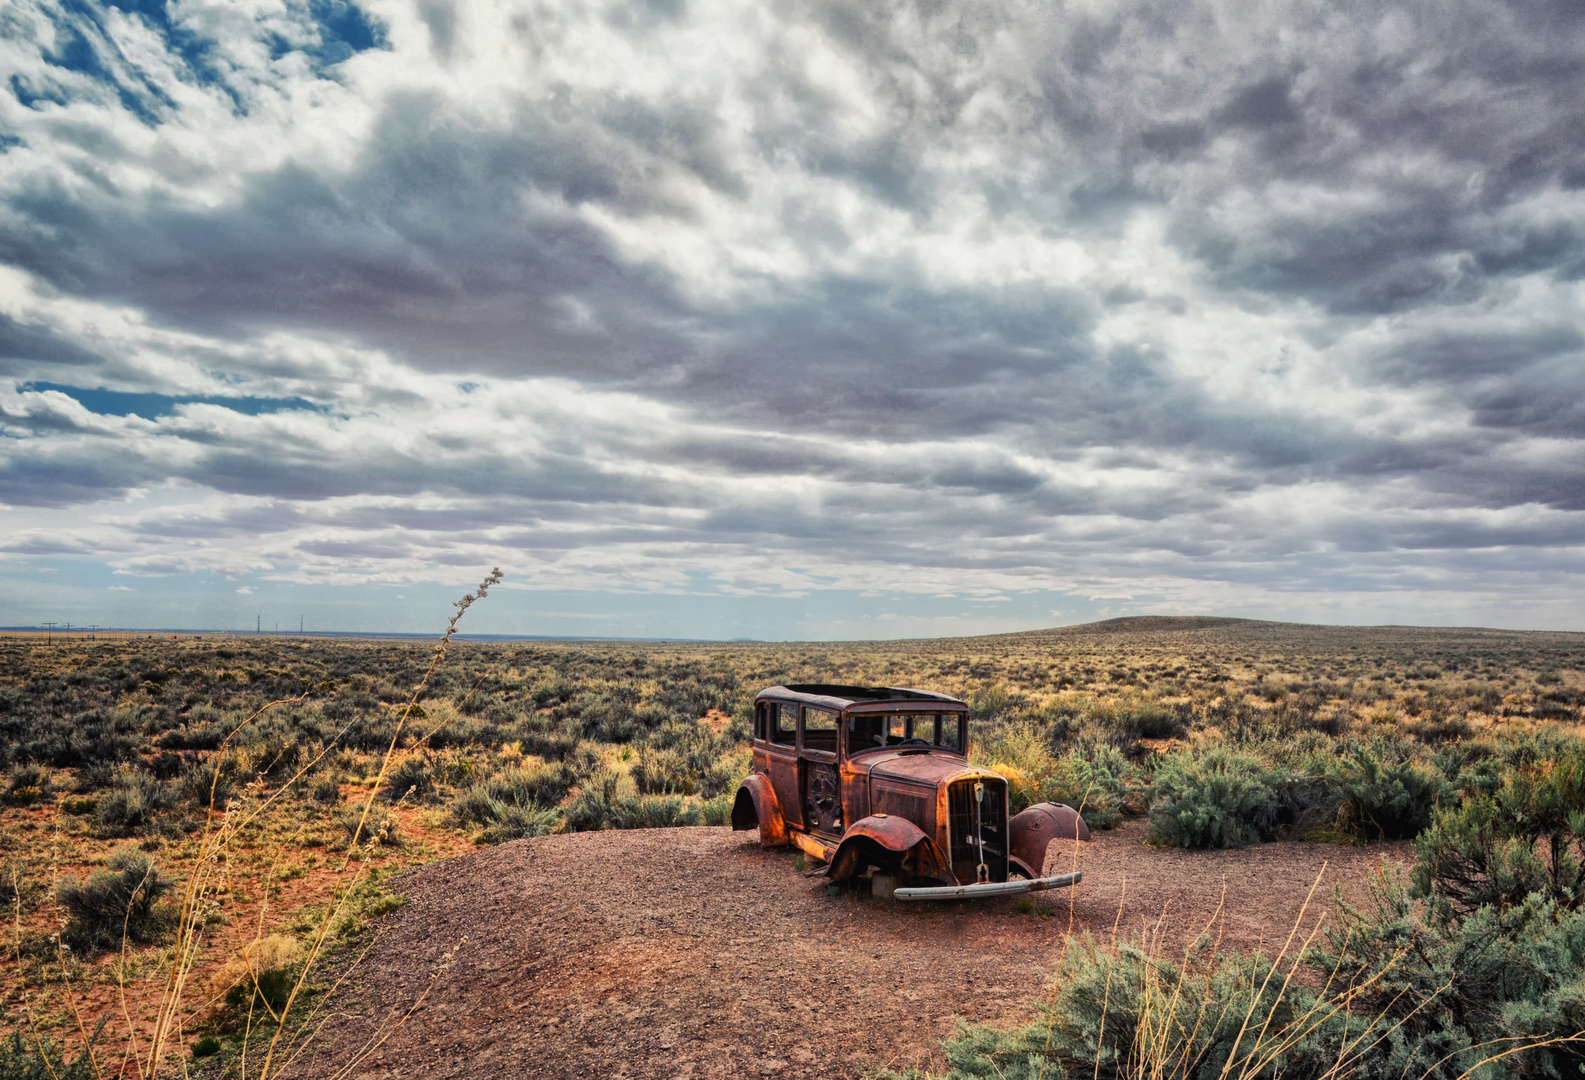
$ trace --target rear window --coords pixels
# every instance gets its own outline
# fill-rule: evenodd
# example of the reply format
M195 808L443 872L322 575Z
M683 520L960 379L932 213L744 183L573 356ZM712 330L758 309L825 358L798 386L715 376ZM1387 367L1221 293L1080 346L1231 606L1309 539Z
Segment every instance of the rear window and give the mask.
M771 741L780 744L793 744L796 740L796 706L784 706L774 701L766 704L767 712L767 720Z

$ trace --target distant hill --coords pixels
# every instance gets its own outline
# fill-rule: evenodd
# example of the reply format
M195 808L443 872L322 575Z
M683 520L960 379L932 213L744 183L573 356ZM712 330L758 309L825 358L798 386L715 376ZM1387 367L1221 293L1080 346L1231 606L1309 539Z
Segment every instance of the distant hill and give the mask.
M927 651L981 653L1001 652L1103 656L1110 653L1170 655L1195 652L1243 658L1377 656L1408 662L1426 661L1449 662L1478 657L1536 666L1563 665L1578 668L1585 664L1585 633L1565 631L1523 631L1473 627L1435 627L1396 625L1342 626L1209 616L1130 616L1083 624L1007 634L916 643L914 647Z
M1272 627L1305 625L1244 618L1208 616L1127 616L1071 626L1031 632L1044 634L1067 632L1102 632L1169 631L1215 629L1243 626Z

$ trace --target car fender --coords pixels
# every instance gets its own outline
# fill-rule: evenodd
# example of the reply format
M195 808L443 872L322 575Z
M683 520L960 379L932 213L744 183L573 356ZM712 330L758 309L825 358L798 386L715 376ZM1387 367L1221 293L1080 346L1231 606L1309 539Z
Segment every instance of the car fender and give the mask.
M735 798L731 816L732 829L742 831L758 827L761 846L768 847L786 846L789 842L788 831L773 786L765 775L756 773L746 778L740 785Z
M878 865L906 877L928 878L952 882L951 865L936 842L910 820L886 814L877 814L859 820L847 829L829 865L829 879L835 883L862 873L868 865Z
M1062 838L1089 841L1091 837L1089 829L1079 813L1067 805L1044 802L1029 807L1013 817L1009 823L1010 862L1017 871L1032 879L1040 879L1048 845L1053 839Z

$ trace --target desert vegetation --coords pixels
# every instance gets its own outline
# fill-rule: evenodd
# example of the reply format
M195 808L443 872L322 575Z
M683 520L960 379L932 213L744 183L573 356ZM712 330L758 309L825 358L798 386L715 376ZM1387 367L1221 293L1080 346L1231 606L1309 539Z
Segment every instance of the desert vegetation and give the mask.
M316 1003L355 955L369 916L400 902L379 887L390 870L482 845L565 831L722 824L749 761L747 720L756 690L783 681L931 687L967 698L978 720L970 756L1007 774L1016 808L1047 798L1079 806L1094 829L1146 817L1152 843L1183 848L1240 847L1278 838L1351 845L1412 838L1416 857L1406 874L1384 874L1371 905L1342 909L1300 931L1283 956L1162 955L1147 942L1074 942L1039 1015L1023 1030L964 1029L947 1047L956 1075L1328 1075L1456 1075L1499 1053L1484 1075L1565 1073L1585 1058L1567 1037L1585 1027L1585 755L1575 733L1585 699L1585 636L1407 628L1336 629L1226 620L1130 620L1056 631L952 641L773 645L454 642L440 664L428 643L280 637L0 639L0 894L11 914L1 1071L61 1076L176 1067L256 1075L261 1060L240 1055L276 1030L293 997L310 1034ZM160 1017L173 963L191 987L176 1018ZM164 1059L147 1044L161 1024L176 1034ZM298 979L311 956L320 975Z

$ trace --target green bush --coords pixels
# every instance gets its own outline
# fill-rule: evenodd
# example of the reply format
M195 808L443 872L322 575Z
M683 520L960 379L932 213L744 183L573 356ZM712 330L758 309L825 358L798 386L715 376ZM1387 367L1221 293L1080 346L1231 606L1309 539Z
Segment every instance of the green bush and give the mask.
M607 772L593 781L564 807L565 827L570 831L592 831L604 829L623 829L692 826L702 823L702 813L697 805L690 805L683 796L627 795L621 789L621 776L613 772Z
M1335 779L1339 796L1338 825L1366 840L1412 838L1428 826L1435 808L1449 786L1440 772L1433 767L1394 754L1390 748L1377 741L1370 744L1355 746L1343 763Z
M1128 771L1127 761L1117 749L1108 745L1101 745L1086 751L1071 750L1055 760L1047 774L1037 779L1036 790L1040 801L1064 803L1079 810L1090 828L1104 829L1113 827L1121 818L1121 808L1126 791L1124 776Z
M632 775L639 792L643 794L694 794L696 770L685 752L675 749L656 750L640 748L638 761L632 769Z
M1536 892L1507 908L1489 905L1457 918L1447 907L1418 908L1414 891L1400 872L1388 868L1372 885L1369 902L1360 908L1338 900L1338 916L1328 930L1327 945L1309 957L1313 967L1354 988L1354 1010L1384 1019L1384 1042L1362 1073L1368 1077L1425 1076L1452 1080L1489 1055L1512 1047L1511 1038L1534 1044L1585 1030L1585 990L1579 979L1585 967L1585 911L1568 911ZM1533 1045L1479 1076L1578 1076L1585 1058L1578 1044Z
M185 769L175 784L175 799L179 804L198 809L225 809L235 792L239 770L238 764L233 756L213 756L207 761L195 763Z
M158 901L175 886L171 880L160 874L152 858L134 849L124 848L110 855L106 868L94 872L86 881L68 880L59 887L57 898L69 917L62 937L73 948L83 952L119 947L124 940L137 945L161 941L174 926L174 913Z
M93 1065L92 1049L105 1025L101 1022L93 1037L75 1059L68 1060L63 1052L47 1040L30 1037L25 1041L21 1028L14 1031L9 1039L0 1042L0 1076L7 1080L96 1080L101 1074Z
M1188 848L1234 848L1256 843L1271 834L1278 822L1278 799L1272 771L1254 754L1222 747L1171 754L1160 764L1154 779L1150 809L1150 834L1155 840L1169 846Z
M1493 794L1468 796L1457 806L1438 813L1431 826L1417 838L1414 880L1417 893L1442 908L1444 917L1471 914L1483 906L1513 907L1533 895L1570 910L1585 904L1585 748L1574 744L1551 761L1507 771Z
M450 809L451 819L460 827L483 826L483 841L491 844L549 834L562 825L562 813L555 806L580 776L575 767L564 761L526 769L514 770L492 777L483 783L471 786L454 800Z
M518 839L547 835L557 830L563 821L561 811L555 807L541 808L532 804L523 807L501 804L498 813L487 823L482 835L483 842L497 844Z
M431 768L422 755L412 754L403 758L388 771L379 798L393 804L405 800L412 804L424 801L434 790L434 778Z
M735 796L731 794L723 794L700 803L700 823L707 826L724 826L730 824L731 812Z
M52 788L51 780L43 768L36 765L23 764L14 766L8 778L3 800L12 805L28 805L48 798Z
M1049 1080L1098 1077L1115 1080L1154 1076L1223 1080L1227 1077L1323 1077L1342 1027L1310 990L1284 984L1284 974L1263 956L1190 956L1188 964L1175 964L1126 941L1105 948L1088 939L1070 948L1058 970L1054 990L1033 1023L1007 1031L963 1023L943 1045L952 1080ZM924 1080L922 1072L902 1074Z
M453 800L450 810L452 821L460 827L483 826L482 838L486 843L495 844L517 839L545 835L555 830L561 824L561 813L554 807L542 807L531 799L515 801L519 793L507 789L508 798L498 798L487 785L475 785Z
M153 825L157 816L171 805L170 797L156 779L146 773L136 772L124 775L99 799L95 819L95 832L102 837L129 837L147 832Z
M399 847L402 843L399 820L392 814L380 806L370 806L366 821L363 816L365 808L361 804L346 807L335 815L334 822L349 846L356 834L359 844L365 846L376 845ZM363 827L359 833L360 821Z
M314 782L309 789L308 796L315 803L326 806L337 805L341 800L339 779L334 776L323 776Z

